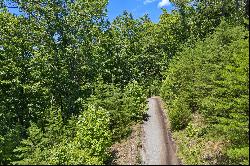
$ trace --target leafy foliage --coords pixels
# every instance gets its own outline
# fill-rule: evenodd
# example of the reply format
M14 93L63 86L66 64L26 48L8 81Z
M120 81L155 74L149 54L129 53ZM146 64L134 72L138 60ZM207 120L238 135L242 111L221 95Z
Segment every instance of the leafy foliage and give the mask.
M145 112L146 98L145 94L141 86L136 82L129 83L123 90L120 89L111 84L104 84L102 80L96 81L96 85L95 91L92 96L88 99L88 103L90 103L96 107L101 107L108 110L109 114L111 117L110 124L110 128L113 134L114 141L124 138L128 133L129 135L130 129L129 127L133 121L141 121L144 113Z
M111 144L111 133L109 129L109 116L106 110L102 109L96 110L90 106L88 110L84 111L77 119L71 119L68 126L63 125L61 111L52 111L52 113L48 120L49 121L47 125L43 130L36 125L37 124L32 123L28 130L29 132L29 137L21 142L22 146L18 147L15 151L19 152L21 155L19 156L21 160L13 163L18 164L86 164L102 164L106 160L108 156L107 149Z
M188 125L187 121L190 120L190 113L198 112L206 118L207 123L211 125L213 129L211 132L220 138L229 141L226 152L231 163L238 163L243 160L244 163L249 162L247 155L246 147L249 147L248 135L249 131L248 127L249 123L249 92L248 88L249 84L249 61L248 56L249 48L247 32L240 26L233 27L223 21L214 34L207 38L202 42L197 42L194 48L187 48L178 55L172 62L169 69L166 73L166 78L163 84L162 91L162 95L169 106L169 113L172 123L172 128L176 130L183 129ZM177 100L181 101L176 105ZM232 154L236 154L234 159Z
M124 138L130 133L130 127L132 123L141 121L145 112L146 104L146 97L161 94L167 104L173 129L178 131L184 129L183 135L188 134L188 140L196 137L207 140L211 137L208 133L220 136L217 140L223 140L225 147L222 155L216 155L226 157L225 164L244 164L249 163L248 139L249 92L248 88L249 84L248 36L244 27L248 24L249 15L248 11L249 1L228 0L222 1L212 0L208 1L194 0L171 0L175 7L171 14L163 9L158 23L153 23L147 15L137 19L126 11L110 23L106 18L108 1L90 0L51 0L47 1L19 0L0 0L0 151L0 164L104 164L110 156L108 150L111 144ZM191 125L193 121L193 116L196 112L205 118L205 128ZM14 5L22 12L18 15L11 14L8 10L8 4ZM199 156L202 152L199 147L204 145L198 143L196 149L184 153ZM201 158L191 159L192 163L203 162ZM184 152L185 146L181 146Z
M1 139L1 153L0 164L14 163L55 164L68 163L72 164L83 163L102 163L108 158L107 149L110 145L110 140L116 140L128 134L130 122L140 120L144 110L145 95L138 83L133 84L131 79L123 78L126 74L122 73L122 78L114 82L112 74L111 80L107 79L105 71L113 71L118 64L111 66L103 65L105 61L110 62L114 57L106 56L110 48L103 44L105 40L110 41L109 23L104 19L107 1L79 1L36 1L37 5L32 5L32 1L14 1L25 15L16 16L9 13L6 9L2 8L0 13L1 29L0 53L1 61L1 107L0 114L2 127L0 131ZM73 117L77 117L81 114L90 120L81 124L88 126L85 130L100 130L101 136L96 133L92 136L87 135L88 131L81 131L80 128L70 126L68 121ZM107 121L99 121L99 115L104 112L108 115ZM75 149L75 154L67 154L71 148ZM97 116L93 123L87 112L93 117ZM103 78L105 82L100 83L97 78ZM65 131L70 129L71 135ZM78 136L71 136L78 132ZM58 118L53 120L52 115ZM22 146L19 144L23 138ZM94 107L89 107L92 102ZM52 121L48 123L47 118ZM85 143L89 145L82 147ZM16 157L18 153L19 162ZM128 83L128 88L124 89ZM136 92L127 92L131 90Z

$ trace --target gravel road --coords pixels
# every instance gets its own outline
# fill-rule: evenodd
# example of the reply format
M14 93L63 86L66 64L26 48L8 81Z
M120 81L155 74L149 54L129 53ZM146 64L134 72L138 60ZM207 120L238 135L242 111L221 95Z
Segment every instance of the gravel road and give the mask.
M148 99L148 101L149 109L147 113L148 115L148 120L144 122L143 127L142 143L143 147L142 154L142 164L145 165L179 165L177 158L173 149L172 141L171 141L169 132L166 127L165 118L164 114L159 104L159 102L157 98L151 97L153 98Z

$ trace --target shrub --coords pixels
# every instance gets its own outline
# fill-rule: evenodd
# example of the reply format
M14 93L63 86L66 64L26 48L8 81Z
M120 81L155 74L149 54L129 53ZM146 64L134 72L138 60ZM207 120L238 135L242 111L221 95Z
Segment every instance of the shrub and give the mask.
M165 75L165 79L161 90L161 94L166 102L169 110L169 115L171 122L172 128L178 130L183 129L187 126L190 114L196 112L200 113L205 118L205 122L211 127L210 131L213 132L214 138L226 141L224 153L227 158L223 163L245 163L249 162L246 149L249 145L249 115L249 39L247 31L242 26L233 26L223 21L214 33L203 41L198 41L193 48L186 48L173 59Z
M112 137L115 142L127 136L130 132L130 126L132 122L138 121L142 120L145 109L146 103L146 96L143 90L143 87L139 85L136 81L127 84L123 90L117 87L113 84L105 84L102 80L98 80L95 85L95 90L92 96L88 100L85 106L86 108L90 102L95 108L101 107L105 109L109 113L110 117L110 123L109 125L112 132Z
M38 127L35 123L31 123L31 125L28 130L29 135L28 138L23 140L20 147L19 147L14 150L20 154L18 156L20 160L16 162L13 162L13 164L60 164L102 164L109 158L108 149L111 145L111 133L109 129L109 121L110 119L107 111L101 108L95 110L93 106L90 106L89 109L81 113L78 118L69 120L68 125L63 125L61 111L51 111L52 113L44 130Z
M182 99L176 99L175 101L174 99L172 106L171 104L171 108L169 112L169 116L171 123L171 128L174 130L180 130L185 128L188 124L191 119L191 113L188 106L186 102L181 100Z

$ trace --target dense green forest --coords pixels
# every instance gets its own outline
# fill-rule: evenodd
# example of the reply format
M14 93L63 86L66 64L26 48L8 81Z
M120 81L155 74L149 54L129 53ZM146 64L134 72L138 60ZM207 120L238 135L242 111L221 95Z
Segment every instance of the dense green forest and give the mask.
M183 160L184 164L249 164L249 26L249 0L171 0L176 9L170 13L163 8L159 23L153 23L147 15L137 19L126 11L111 22L107 18L107 8L108 0L35 0L0 0L0 7L0 158L0 164L106 164L111 156L109 149L111 145L129 136L131 124L142 122L147 107L146 98L155 95L160 95L166 104L166 108L171 124L171 128L177 139L179 157ZM14 15L8 11L9 4L16 6L23 12L19 15ZM190 141L194 141L194 145L189 145Z

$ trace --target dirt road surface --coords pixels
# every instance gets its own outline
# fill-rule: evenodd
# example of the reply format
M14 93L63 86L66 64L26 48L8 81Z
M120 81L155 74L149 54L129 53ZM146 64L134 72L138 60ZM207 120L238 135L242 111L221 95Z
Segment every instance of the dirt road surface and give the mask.
M167 128L166 119L162 109L161 108L159 103L159 99L157 97L153 97L148 99L149 110L147 111L148 116L147 120L143 123L142 144L143 148L142 153L142 164L145 165L179 165L178 159L177 159L173 145L173 143L171 140L170 132Z

